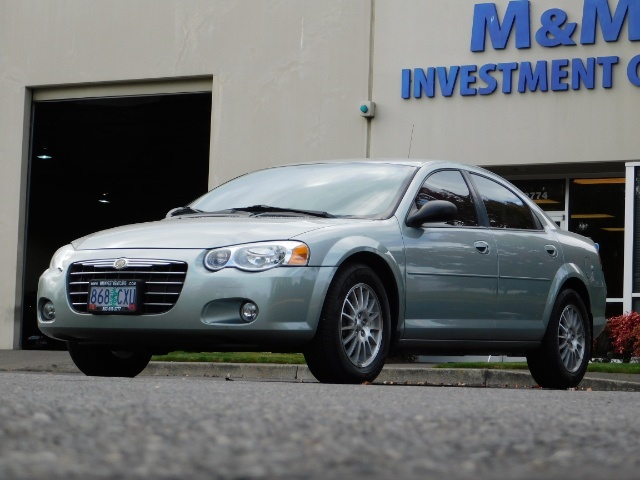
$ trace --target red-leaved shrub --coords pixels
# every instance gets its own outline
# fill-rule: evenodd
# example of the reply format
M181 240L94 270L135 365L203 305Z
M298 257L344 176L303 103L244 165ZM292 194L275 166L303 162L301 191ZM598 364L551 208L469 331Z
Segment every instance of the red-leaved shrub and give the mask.
M633 311L622 315L608 319L605 331L609 336L612 349L615 354L621 355L623 359L627 360L634 356L640 356L640 314Z

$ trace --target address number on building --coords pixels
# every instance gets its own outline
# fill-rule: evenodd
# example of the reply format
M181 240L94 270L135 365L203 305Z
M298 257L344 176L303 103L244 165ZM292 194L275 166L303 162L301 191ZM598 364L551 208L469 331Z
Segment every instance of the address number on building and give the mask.
M540 191L536 192L523 192L532 200L539 200L543 199L545 200L549 198L549 196L548 192L544 191L540 192Z

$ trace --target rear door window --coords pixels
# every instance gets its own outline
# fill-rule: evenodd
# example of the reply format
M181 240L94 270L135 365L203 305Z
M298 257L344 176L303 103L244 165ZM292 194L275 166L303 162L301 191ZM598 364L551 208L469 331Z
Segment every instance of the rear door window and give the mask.
M538 225L530 209L521 198L504 186L492 180L477 174L471 174L473 181L485 207L489 220L490 227L494 228L513 229L525 229L529 230L538 229Z

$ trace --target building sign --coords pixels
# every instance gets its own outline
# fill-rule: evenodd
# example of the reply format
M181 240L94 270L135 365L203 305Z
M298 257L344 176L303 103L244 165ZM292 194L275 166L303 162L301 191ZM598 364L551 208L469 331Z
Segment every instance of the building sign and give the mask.
M401 95L403 99L440 96L449 97L457 93L463 96L490 95L497 91L507 94L517 91L521 93L537 91L543 92L603 88L612 88L619 70L623 70L630 84L640 87L640 54L626 60L617 56L596 56L584 58L568 58L568 53L565 58L519 62L508 62L406 69L402 69L402 86ZM560 48L595 44L599 29L605 42L618 42L624 25L628 28L628 42L640 42L640 0L619 0L614 10L608 0L584 0L580 31L577 35L578 23L570 21L568 13L559 8L552 8L544 12L537 23L531 17L529 0L514 0L509 2L505 14L500 18L495 3L475 4L471 34L470 51L477 53L485 52L488 43L495 50L506 49L510 38L514 37L516 50L531 48L532 36L537 44L546 48Z

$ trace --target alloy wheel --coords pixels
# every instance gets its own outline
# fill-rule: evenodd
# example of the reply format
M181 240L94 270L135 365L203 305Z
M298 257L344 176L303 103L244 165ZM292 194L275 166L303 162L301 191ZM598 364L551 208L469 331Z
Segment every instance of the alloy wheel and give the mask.
M582 365L586 349L586 339L583 320L580 311L573 305L569 304L564 309L560 317L558 334L559 336L559 349L560 357L564 365L568 372L573 373L577 371Z
M353 286L346 296L341 310L341 338L344 351L353 365L360 368L369 366L376 358L381 347L383 332L383 322L380 302L372 288L365 284L360 283Z

